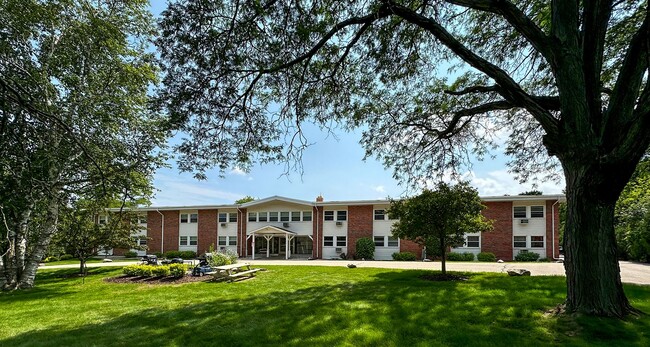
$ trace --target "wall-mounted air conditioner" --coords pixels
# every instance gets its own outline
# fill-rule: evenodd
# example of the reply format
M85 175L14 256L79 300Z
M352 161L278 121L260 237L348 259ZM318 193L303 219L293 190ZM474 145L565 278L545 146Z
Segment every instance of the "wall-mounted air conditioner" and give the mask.
M220 223L221 227L226 227L227 225L227 223L221 223L221 225Z
M528 224L529 222L529 220L527 219L521 219L520 222L522 224Z
M285 222L284 224L283 222L283 227L287 228L291 225L289 223Z
M335 248L335 251L338 255L338 253L342 253L342 248Z
M344 222L338 221L336 222L336 226L341 226L344 224L342 223Z

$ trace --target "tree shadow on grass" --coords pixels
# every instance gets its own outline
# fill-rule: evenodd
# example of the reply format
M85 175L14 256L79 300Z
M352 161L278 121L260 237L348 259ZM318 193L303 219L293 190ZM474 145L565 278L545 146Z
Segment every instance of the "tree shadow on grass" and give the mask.
M537 277L533 280L510 279L504 276L468 274L471 278L465 282L431 282L417 278L428 271L418 270L400 271L384 270L337 272L331 270L305 277L304 287L282 286L287 280L296 281L296 277L287 277L291 269L281 268L258 274L258 278L240 283L208 283L187 285L190 290L161 289L169 302L160 302L160 309L148 309L135 313L118 314L101 322L86 322L77 327L54 325L39 330L31 331L0 341L0 345L15 346L57 346L118 345L141 346L159 345L202 346L340 346L425 346L450 345L491 346L504 344L549 345L575 342L557 320L541 318L541 312L555 304L565 293L558 279ZM169 308L175 300L189 293L195 294L197 303ZM649 341L632 332L625 336L619 336L620 341L636 344ZM578 337L581 342L598 344L612 341L596 336ZM142 291L140 301L158 300Z

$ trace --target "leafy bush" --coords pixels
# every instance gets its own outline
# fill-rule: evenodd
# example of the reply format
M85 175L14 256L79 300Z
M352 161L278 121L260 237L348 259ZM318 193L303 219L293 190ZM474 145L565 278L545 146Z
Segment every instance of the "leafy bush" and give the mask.
M237 263L238 259L237 254L229 250L224 251L226 252L219 252L213 253L211 258L209 259L210 265L215 266L221 266L226 265L233 264Z
M374 254L375 246L374 241L370 238L364 237L366 238L361 238L356 241L356 259L364 259L369 260L374 259Z
M462 255L463 261L473 261L475 260L475 256L474 253L468 252L463 252Z
M69 254L64 254L59 257L59 260L66 260L73 259L73 256Z
M138 265L138 267L136 271L136 275L138 276L145 277L152 277L155 266L151 265Z
M392 256L393 260L400 261L413 261L417 260L417 257L415 253L411 252L396 252L392 254Z
M496 258L495 254L490 252L482 252L477 255L477 257L478 261L483 262L496 262L497 259Z
M532 262L537 261L540 257L541 256L537 253L533 252L520 252L515 256L515 260L517 261L526 262Z
M53 262L55 261L59 261L59 258L55 256L48 256L50 257L46 257L43 261L45 263Z
M136 265L134 264L132 265L128 265L123 267L122 271L125 275L130 276L134 276L136 275L137 267L140 265Z
M445 258L449 261L463 261L463 255L460 253L455 252L451 252L447 254L447 258Z
M169 252L165 252L164 257L169 259L174 258L191 259L195 259L197 255L196 256L196 252L192 251L167 251Z
M162 277L169 276L170 274L170 267L168 266L155 266L152 270L152 272L153 276L158 277Z
M137 252L132 251L128 251L124 253L124 257L128 258L132 258L137 257Z
M164 254L160 252L156 252L152 254L155 255L159 258L163 258L164 256Z
M185 276L186 273L188 269L188 266L184 264L172 264L168 265L169 273L172 277L179 278Z

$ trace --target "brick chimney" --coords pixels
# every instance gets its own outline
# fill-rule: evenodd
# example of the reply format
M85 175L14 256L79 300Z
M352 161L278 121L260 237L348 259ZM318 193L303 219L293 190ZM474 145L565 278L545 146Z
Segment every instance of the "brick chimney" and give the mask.
M321 195L320 195L316 198L316 202L323 202L324 200L323 196Z

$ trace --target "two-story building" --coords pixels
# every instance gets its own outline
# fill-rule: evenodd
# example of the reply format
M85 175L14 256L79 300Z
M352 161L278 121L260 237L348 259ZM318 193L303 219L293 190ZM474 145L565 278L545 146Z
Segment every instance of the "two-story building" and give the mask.
M141 223L146 223L148 240L140 242L146 242L149 253L177 250L191 250L200 254L208 251L211 245L217 250L230 250L244 257L264 258L269 257L293 258L298 257L321 259L341 258L341 254L354 256L356 240L363 237L373 238L375 245L375 260L390 260L394 252L411 251L421 258L423 249L414 242L392 238L391 227L394 222L386 212L389 205L389 200L324 201L320 195L314 202L276 196L242 204L197 206L165 206L141 208ZM537 252L543 258L557 258L559 254L559 203L565 199L563 195L533 195L529 196L495 196L481 197L487 207L482 213L494 222L494 230L487 232L478 231L466 235L464 245L451 250L457 252L493 252L499 259L512 260L520 251ZM120 250L115 250L115 254L121 254Z

